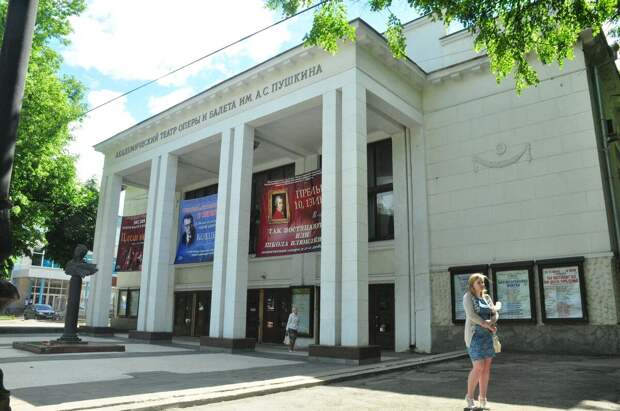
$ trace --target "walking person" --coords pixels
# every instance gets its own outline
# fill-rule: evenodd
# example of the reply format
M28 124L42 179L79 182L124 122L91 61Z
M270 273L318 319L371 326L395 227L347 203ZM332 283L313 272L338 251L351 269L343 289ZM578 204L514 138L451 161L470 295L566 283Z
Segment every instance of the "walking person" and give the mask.
M289 352L293 352L294 350L296 339L298 334L299 322L298 310L296 306L293 306L287 322L286 328L286 332L289 338Z
M495 306L485 288L485 276L477 273L471 275L468 280L468 290L463 297L463 305L466 317L464 333L466 346L473 366L468 377L466 401L466 408L472 409L476 407L474 400L474 395L477 385L479 389L479 408L487 409L487 389L490 377L491 363L495 355L493 335L496 331L496 325L500 303Z

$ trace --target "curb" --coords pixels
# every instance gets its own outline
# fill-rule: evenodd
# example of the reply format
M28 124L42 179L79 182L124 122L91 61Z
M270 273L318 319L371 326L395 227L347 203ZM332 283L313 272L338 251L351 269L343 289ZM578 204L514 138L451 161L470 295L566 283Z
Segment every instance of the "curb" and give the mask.
M176 406L183 407L202 405L245 398L325 385L387 373L412 369L425 365L449 361L466 357L466 351L456 351L447 353L431 355L411 359L390 361L383 363L353 367L305 376L287 377L248 383L230 384L221 386L125 396L65 403L33 408L40 411L53 411L101 410L110 411L133 410L160 410Z

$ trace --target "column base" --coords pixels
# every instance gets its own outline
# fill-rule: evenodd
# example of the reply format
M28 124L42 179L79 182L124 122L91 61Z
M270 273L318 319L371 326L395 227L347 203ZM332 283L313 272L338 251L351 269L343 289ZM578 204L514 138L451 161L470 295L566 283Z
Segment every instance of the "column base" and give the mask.
M91 336L104 337L114 336L115 330L114 328L108 327L86 326L79 326L77 333Z
M172 342L172 332L159 332L139 331L133 330L129 332L128 337L131 339L142 340L142 341L150 344L163 343L168 343Z
M201 336L200 341L200 349L205 351L218 352L227 352L229 353L255 351L256 340L252 338L218 338L206 336Z
M353 365L363 365L381 362L381 351L379 346L372 345L364 346L340 346L318 345L310 345L308 358L312 361L344 364Z

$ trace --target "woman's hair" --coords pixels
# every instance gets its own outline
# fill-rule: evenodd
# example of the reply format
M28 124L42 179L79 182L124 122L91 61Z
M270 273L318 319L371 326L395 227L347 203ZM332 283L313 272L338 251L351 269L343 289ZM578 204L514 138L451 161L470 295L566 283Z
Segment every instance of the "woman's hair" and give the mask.
M483 284L482 296L483 294L483 296L488 293L487 292L485 283L488 279L486 276L480 273L474 273L469 277L468 282L468 289L471 294L475 296L474 284L478 279L482 280Z

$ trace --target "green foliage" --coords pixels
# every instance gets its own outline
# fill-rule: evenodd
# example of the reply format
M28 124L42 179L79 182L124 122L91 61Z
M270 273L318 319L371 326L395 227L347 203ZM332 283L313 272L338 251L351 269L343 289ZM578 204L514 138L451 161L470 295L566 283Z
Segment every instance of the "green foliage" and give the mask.
M81 187L76 177L75 160L67 151L66 147L72 139L69 124L79 119L85 110L83 86L74 78L59 75L62 62L61 56L51 48L50 42L66 44L70 29L69 18L85 9L85 0L40 0L19 125L10 191L10 196L14 205L11 216L13 245L12 258L4 262L0 272L7 276L15 257L22 255L30 255L30 249L45 244L45 233L55 227L57 216L82 210L83 197L90 186ZM8 0L0 0L0 36L4 31Z
M488 53L492 70L498 82L513 73L517 92L538 83L538 75L530 64L529 55L535 55L544 64L556 63L562 66L565 60L573 58L573 48L581 32L589 28L596 34L605 23L611 23L613 27L609 32L619 34L618 25L620 6L619 0L501 0L407 0L409 5L422 15L430 15L434 19L441 19L447 24L456 20L475 36L475 49ZM337 7L344 9L343 1L329 0L324 1L292 0L267 0L267 7L280 10L287 16L303 7L323 3L315 14L313 26L306 44L320 46L331 52L337 51L337 41L347 21L345 10L331 16L327 23L322 19L316 19L326 9ZM395 58L403 58L407 53L402 23L390 12L391 0L367 0L371 10L377 12L389 11L387 29L385 35ZM347 32L347 39L351 39Z

